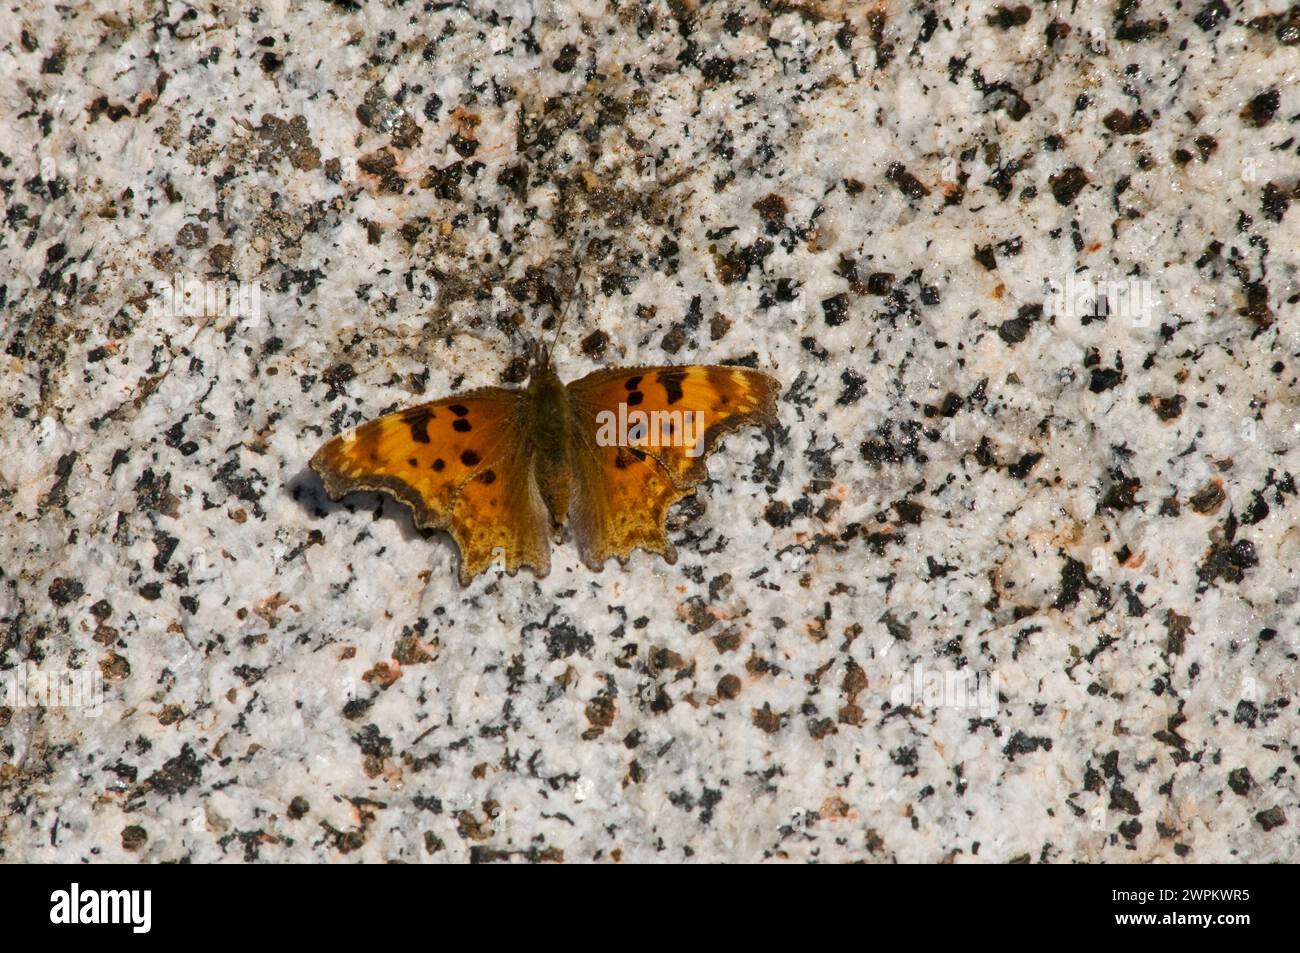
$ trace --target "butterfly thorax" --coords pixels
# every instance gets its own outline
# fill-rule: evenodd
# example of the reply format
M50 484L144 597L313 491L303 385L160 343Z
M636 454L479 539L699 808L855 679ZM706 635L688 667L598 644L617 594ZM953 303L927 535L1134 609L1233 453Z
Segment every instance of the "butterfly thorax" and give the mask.
M525 411L529 419L524 431L528 436L534 473L540 493L556 526L564 523L568 510L572 488L569 452L573 445L572 430L575 424L569 391L548 362L539 367L530 378L525 397Z

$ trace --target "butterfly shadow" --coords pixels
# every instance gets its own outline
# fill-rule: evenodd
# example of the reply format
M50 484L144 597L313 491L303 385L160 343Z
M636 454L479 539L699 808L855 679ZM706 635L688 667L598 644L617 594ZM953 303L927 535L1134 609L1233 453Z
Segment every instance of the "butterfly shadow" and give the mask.
M416 525L412 511L387 493L368 491L352 492L336 501L329 498L318 475L308 467L304 467L285 484L285 491L303 511L315 520L324 519L338 511L351 512L371 512L375 519L387 519L395 522L405 541L435 541L442 545L451 546L449 534L435 530L423 529Z

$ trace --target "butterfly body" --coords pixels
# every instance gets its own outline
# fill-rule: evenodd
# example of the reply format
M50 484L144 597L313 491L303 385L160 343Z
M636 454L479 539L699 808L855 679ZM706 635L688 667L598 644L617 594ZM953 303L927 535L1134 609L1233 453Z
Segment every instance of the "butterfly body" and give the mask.
M575 443L576 420L569 393L553 367L548 363L543 365L533 374L526 391L524 400L527 425L521 428L529 445L530 463L542 499L555 526L562 525L566 519L570 500L572 467L571 450Z
M587 566L598 571L611 556L624 562L636 548L658 553L671 563L677 557L663 527L668 508L708 475L704 458L724 434L741 426L775 424L778 382L766 373L741 367L695 365L605 369L565 385L546 356L536 360L525 389L487 387L379 417L325 443L310 461L331 498L362 490L388 492L412 509L417 526L450 531L459 549L462 584L495 564L512 574L523 565L544 576L549 570L549 539L569 529Z

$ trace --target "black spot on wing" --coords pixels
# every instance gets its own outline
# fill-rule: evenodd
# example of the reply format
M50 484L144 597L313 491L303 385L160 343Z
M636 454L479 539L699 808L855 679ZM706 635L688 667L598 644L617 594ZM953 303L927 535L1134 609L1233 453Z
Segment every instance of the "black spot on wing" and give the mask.
M474 466L478 464L481 459L477 453L472 450L466 450L461 453L460 458L461 462L466 466Z
M410 430L413 440L422 443L429 443L430 439L427 428L429 423L435 416L432 411L425 407L416 407L402 413L401 418Z
M679 370L660 371L656 379L665 389L667 402L670 406L682 399L683 395L682 383L685 379L687 372Z
M496 481L496 475L494 471L489 469L480 474L479 478L484 484L491 485Z
M448 409L457 417L465 417L469 412L465 406L458 404L450 405Z
M641 375L630 377L625 383L625 389L630 392L638 389L643 379Z
M462 419L458 419L453 422L453 429L459 433L469 432L472 428L468 420Z
M440 458L435 459L432 465L432 469L437 472L442 471L445 467L445 461Z
M636 406L642 403L645 395L639 390L633 390L628 396L626 402L628 406Z

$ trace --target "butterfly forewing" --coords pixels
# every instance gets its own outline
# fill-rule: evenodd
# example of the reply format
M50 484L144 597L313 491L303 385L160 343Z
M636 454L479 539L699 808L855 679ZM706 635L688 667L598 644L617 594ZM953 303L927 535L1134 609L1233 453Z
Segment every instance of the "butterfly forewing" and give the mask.
M624 559L637 547L660 553L671 563L676 555L664 529L667 508L708 475L704 460L724 434L742 426L775 424L778 381L762 372L740 367L688 365L601 370L568 385L578 423L570 456L575 475L575 501L570 517L574 535L586 564L597 569L611 556Z
M423 528L451 530L460 551L462 583L497 561L509 572L524 564L544 573L549 565L546 516L519 430L523 421L520 392L499 388L486 388L382 416L328 442L314 456L310 465L320 475L327 493L334 499L358 490L389 492L412 509L416 523Z

